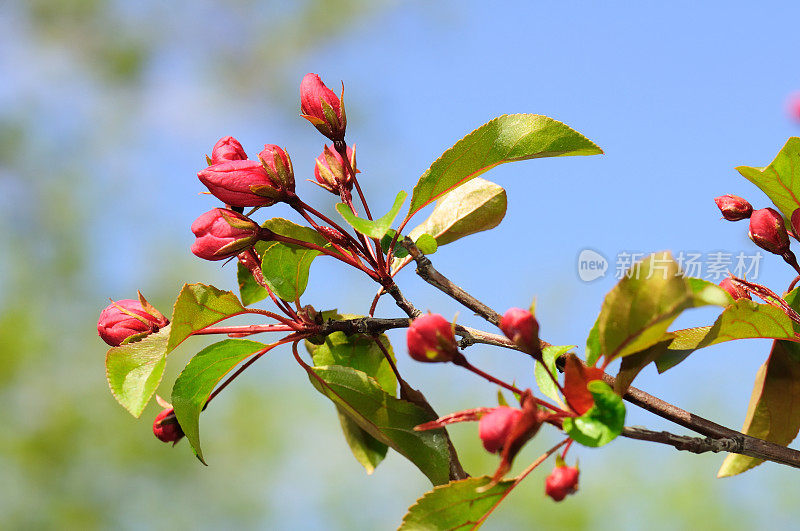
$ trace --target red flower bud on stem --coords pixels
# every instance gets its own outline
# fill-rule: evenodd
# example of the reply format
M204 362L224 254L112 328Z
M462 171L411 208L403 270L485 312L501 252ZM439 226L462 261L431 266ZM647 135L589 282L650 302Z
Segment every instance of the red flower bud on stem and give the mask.
M216 208L197 218L190 228L197 238L191 248L192 253L201 258L213 261L232 257L252 246L261 238L263 231L259 225L248 217L228 209Z
M545 494L557 502L562 501L567 495L575 493L578 487L579 473L578 467L568 467L563 462L559 462L549 476L545 479Z
M133 300L129 299L114 301L101 312L97 326L99 336L110 346L118 346L129 340L137 339L154 332L167 325L169 321L140 295L140 300Z
M173 408L169 407L162 410L157 416L153 424L153 433L158 439L164 442L170 442L175 443L182 438L184 434L175 416Z
M730 294L734 300L745 299L752 300L749 292L733 282L730 278L725 278L719 283L720 287Z
M456 341L452 324L438 314L425 314L412 321L407 332L407 342L410 356L414 359L421 362L445 362L452 361L458 354L458 346Z
M494 409L482 417L479 422L479 435L486 450L491 453L501 453L505 443L512 428L519 420L522 415L522 410L505 406L501 406Z
M225 136L218 141L212 149L211 164L216 164L227 161L234 160L246 160L247 156L240 143L234 138L230 136Z
M343 100L343 90L340 98L323 83L317 74L309 73L303 79L300 86L301 106L302 116L312 123L323 135L333 141L342 141L345 135L346 125L346 115Z
M505 312L499 323L499 327L508 338L527 353L532 354L539 351L539 324L531 312L527 310L519 308L511 308Z
M750 239L757 245L768 252L780 255L786 254L789 250L789 239L782 215L772 208L765 208L754 211L750 217L749 234Z
M338 152L326 145L323 150L323 153L317 157L314 172L318 185L336 195L340 195L340 190L345 190L350 191L353 186L353 177L348 170L344 160ZM352 169L356 171L355 147L347 147L347 155Z
M281 191L282 187L280 181L271 179L268 173L258 161L244 160L228 160L213 165L197 173L200 180L214 196L224 203L233 207L269 206L284 198L285 194Z
M280 183L282 190L289 193L293 194L295 190L295 180L291 161L285 150L276 145L266 145L258 156L261 161L264 168L273 183Z
M727 194L714 199L724 218L729 221L736 221L748 218L752 215L753 209L750 203L744 199L735 195Z

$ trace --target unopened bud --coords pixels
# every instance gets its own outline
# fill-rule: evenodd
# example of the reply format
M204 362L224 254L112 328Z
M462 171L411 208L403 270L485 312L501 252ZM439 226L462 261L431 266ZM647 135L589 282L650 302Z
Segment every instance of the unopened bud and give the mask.
M146 335L157 331L168 324L168 320L150 305L151 312L147 311L140 300L125 299L125 300L114 301L101 312L97 326L99 336L110 346L119 346L128 339Z
M228 209L215 208L197 218L190 228L197 238L191 248L192 253L201 258L214 261L229 258L252 246L259 240L262 233L261 227L248 217Z
M284 191L293 193L295 189L295 180L291 161L285 150L276 145L265 145L264 149L259 153L259 157L272 182L279 183Z
M562 501L567 495L575 493L578 489L579 471L578 467L569 467L560 462L545 480L545 493L555 501Z
M479 422L479 435L486 450L491 453L500 453L503 449L505 443L511 430L523 414L521 410L505 406L501 406L494 409L482 417Z
M225 161L234 160L244 160L248 158L240 143L234 138L230 136L225 136L216 143L212 151L211 164L217 164Z
M752 300L750 295L748 291L741 287L736 284L728 277L722 280L719 285L723 289L731 295L734 300L745 299Z
M528 353L536 352L539 348L539 326L538 322L530 311L519 308L511 308L505 312L499 323L499 327L507 337L523 350Z
M561 501L569 495L578 491L578 477L581 473L577 466L567 466L561 458L561 456L557 456L556 461L556 466L544 482L544 493L551 497L555 501Z
M300 88L302 116L308 120L325 136L334 141L342 141L345 135L346 125L346 115L343 101L323 83L317 74L310 73L303 77Z
M164 408L157 416L153 424L153 433L158 439L164 442L176 442L185 435L175 416L173 408Z
M738 196L727 194L714 199L724 218L730 221L736 221L748 218L752 215L753 209L750 203L744 199Z
M317 182L320 186L339 196L341 190L352 190L353 182L352 176L348 170L344 160L338 152L326 145L323 150L322 154L316 158L316 163L314 172ZM356 170L355 148L348 146L346 150L350 165L355 173Z
M754 243L763 249L769 252L780 255L786 254L789 250L789 239L782 215L772 208L765 208L754 211L750 217L749 236Z
M414 359L421 362L445 362L453 360L458 353L458 348L452 324L438 314L425 314L412 321L407 332L407 343L410 356Z
M209 190L212 194L225 204L238 207L269 206L283 198L280 182L272 180L265 169L258 161L244 160L231 160L215 164L197 173L200 180Z

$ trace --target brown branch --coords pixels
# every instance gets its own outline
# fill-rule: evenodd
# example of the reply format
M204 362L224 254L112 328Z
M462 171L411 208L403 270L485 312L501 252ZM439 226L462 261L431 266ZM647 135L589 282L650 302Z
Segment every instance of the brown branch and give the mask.
M649 441L672 446L680 451L686 451L697 454L712 452L716 453L723 452L737 453L740 448L740 442L733 438L723 438L717 439L709 437L702 438L678 435L669 432L663 431L658 432L638 427L625 427L622 433L623 437L639 440Z
M441 291L445 293L491 323L497 326L502 316L491 308L477 299L455 284L434 268L430 260L421 252L410 238L405 237L401 244L406 248L417 265L416 272L421 278Z

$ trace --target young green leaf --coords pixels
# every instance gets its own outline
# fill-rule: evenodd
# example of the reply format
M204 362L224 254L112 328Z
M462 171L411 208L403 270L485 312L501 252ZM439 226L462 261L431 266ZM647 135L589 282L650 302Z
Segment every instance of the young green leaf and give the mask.
M248 357L265 348L264 344L252 341L239 339L228 339L208 346L191 359L174 383L171 399L177 420L199 460L205 464L199 438L199 416L204 407L209 396L220 380L237 365Z
M139 417L161 381L165 367L168 340L170 336L172 324L136 342L123 345L109 349L106 356L106 373L109 386L116 400L135 417Z
M766 167L758 167L740 166L736 168L739 173L760 188L773 202L785 218L789 219L795 209L800 208L800 166L798 162L800 155L800 138L791 136L772 162Z
M398 383L390 364L374 340L370 336L359 334L348 336L341 332L334 332L326 337L322 345L305 344L311 354L315 366L322 366L339 365L353 368L362 372L375 379L383 390L393 396L396 395ZM394 361L392 348L388 338L384 333L378 337ZM339 315L338 319L354 318L359 316Z
M466 136L441 155L421 177L413 191L412 198L406 220L412 216L423 207L458 186L502 163L545 157L591 155L604 153L599 147L579 133L562 123L542 115L525 114L502 115L481 126Z
M359 426L350 416L337 406L337 411L343 433L350 449L356 459L365 469L368 474L372 474L376 468L385 457L388 450L388 446L373 437Z
M442 429L423 431L413 431L415 426L434 420L434 416L412 403L395 398L384 391L376 380L362 372L349 367L334 365L307 369L312 384L372 437L394 449L413 463L436 485L447 483L450 479L448 434Z
M438 250L438 243L436 239L432 236L428 234L423 233L416 239L415 244L420 251L424 254L428 255L433 254Z
M476 178L451 191L439 198L431 214L425 221L410 232L408 236L415 240L425 234L432 236L438 245L444 245L469 235L496 227L504 218L507 207L507 198L505 190L500 186L481 178Z
M536 382L541 392L558 403L563 408L567 408L562 400L558 389L552 379L558 380L559 374L556 368L556 359L560 356L565 354L575 347L568 345L566 346L547 346L542 349L542 356L544 363L536 363L534 370ZM548 370L553 378L547 375Z
M371 221L365 218L357 217L349 206L342 203L336 204L336 209L345 221L360 233L372 238L383 238L391 226L408 194L404 191L400 191L397 195L394 204L388 213L378 219Z
M441 531L472 528L476 522L490 510L513 485L513 481L508 480L500 482L485 492L479 492L478 489L490 483L491 478L486 476L450 482L433 488L410 507L397 531Z
M283 300L290 302L297 300L304 292L307 286L311 264L316 257L320 255L320 251L296 245L279 242L275 242L268 246L262 255L262 261L261 268L266 282L274 293Z
M667 329L683 310L693 305L693 293L684 278L679 275L679 268L669 252L653 254L634 265L629 275L625 276L606 296L597 322L600 350L607 361L641 351L665 339Z
M568 417L564 419L563 424L564 431L577 442L583 445L591 447L597 447L605 445L622 433L624 427L625 413L625 407L620 396L615 393L607 384L598 380L589 382L587 386L594 400L594 406L581 416L576 418Z
M768 360L762 365L757 374L742 432L761 439L786 446L794 440L800 429L800 345L793 342L775 340ZM738 454L728 454L718 473L718 477L727 477L742 473L762 463L762 460Z
M739 299L726 308L712 326L697 327L675 331L673 340L666 351L655 360L659 372L663 372L675 366L696 350L723 342L739 339L758 338L787 339L794 338L795 334L792 320L779 308L765 304L761 304L745 299Z
M229 317L243 313L245 310L238 298L232 292L219 290L215 287L198 283L184 285L174 305L170 335L166 353L170 352L194 332L214 324Z

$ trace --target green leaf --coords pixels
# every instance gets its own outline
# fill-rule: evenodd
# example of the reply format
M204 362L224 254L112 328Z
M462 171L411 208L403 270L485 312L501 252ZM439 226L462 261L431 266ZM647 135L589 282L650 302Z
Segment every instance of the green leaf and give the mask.
M586 352L586 363L590 366L595 366L602 353L601 350L599 335L599 316L587 337Z
M239 262L237 265L237 278L241 300L244 306L248 306L264 299L268 296L268 292L256 282L250 271Z
M206 347L192 358L175 381L172 391L172 402L177 420L200 461L205 464L200 444L199 433L199 416L204 407L209 396L220 380L243 360L266 347L263 343L240 339L228 339Z
M684 277L692 293L692 307L698 307L712 305L724 307L729 305L733 302L733 298L723 289L718 285L700 278L688 277Z
M668 348L672 340L672 335L664 341L658 343L640 352L627 356L622 359L619 371L615 379L614 391L621 396L625 394L635 378L646 366L653 362L658 360L663 356L669 352Z
M761 304L745 299L739 299L726 308L715 321L714 325L680 330L673 332L674 340L670 343L668 351L655 360L659 372L663 372L675 366L696 350L723 342L740 339L757 338L787 339L795 337L792 320L779 308L765 304Z
M447 483L449 479L449 454L447 433L442 429L414 432L414 426L436 419L431 415L412 403L398 399L383 391L377 381L364 373L349 367L333 365L332 366L307 368L312 384L339 407L363 429L374 438L399 452L417 466L435 485Z
M238 298L232 292L219 290L215 287L198 283L184 285L175 303L173 311L171 330L166 352L169 353L194 332L200 330L232 316L244 313L245 310Z
M358 232L372 238L382 239L391 226L408 194L404 191L400 191L397 195L394 203L389 212L380 218L372 221L364 218L357 217L349 206L343 203L336 204L336 210L345 220L349 224Z
M391 243L396 233L395 229L389 229L386 234L382 237L381 242L381 247L384 253L388 253ZM399 244L399 240L403 238L398 236L398 241L395 242L393 254L395 258L401 258L405 257L409 255L408 251L401 245Z
M291 302L297 300L304 292L307 286L310 267L314 259L321 254L320 251L310 249L298 245L274 242L265 246L262 255L262 269L266 282L276 295L282 299ZM311 228L302 226L282 218L273 218L263 223L263 227L283 236L310 243L326 248L331 247L325 238Z
M240 263L237 263L237 279L239 288L240 298L244 306L248 306L269 297L267 290L257 283L253 276L247 268ZM262 255L267 246L267 242L260 241L255 244L255 249L259 257Z
M139 417L157 388L162 378L166 362L167 344L171 332L171 324L137 342L127 344L109 349L106 356L106 373L109 386L116 400L135 417Z
M416 239L415 244L420 251L424 254L428 255L433 254L438 250L438 243L436 239L432 236L428 234L422 234Z
M476 178L451 191L439 198L431 214L425 221L410 232L409 236L414 240L426 234L434 237L438 245L444 245L469 235L496 227L504 218L507 207L507 198L505 190L498 185L481 178Z
M356 459L365 469L368 474L372 474L376 468L385 457L389 447L377 440L364 430L346 413L341 408L337 407L337 411L343 433L350 449Z
M310 267L314 260L321 252L296 245L276 242L266 248L263 254L261 267L266 281L272 291L283 300L290 302L297 300L304 292L307 287Z
M377 344L370 336L359 334L348 336L341 332L335 332L328 335L321 345L306 344L307 348L311 354L315 366L322 366L339 365L353 368L366 374L376 380L383 391L395 396L397 391L398 382L390 364ZM388 351L394 361L394 355L388 338L384 333L379 336L381 342ZM360 317L353 315L337 315L336 319L346 319Z
M450 482L434 488L419 499L410 507L397 531L446 531L473 528L474 524L490 510L513 485L513 480L502 481L485 492L478 492L477 489L490 483L491 478L486 476Z
M654 253L632 267L632 275L624 277L606 296L597 322L600 350L607 361L644 350L660 341L664 340L667 329L683 310L693 305L693 293L685 279L679 275L679 268L669 252Z
M593 396L595 405L581 416L576 418L568 417L564 419L563 424L564 431L577 442L583 445L591 447L597 447L605 445L622 433L625 419L625 407L621 397L614 392L611 387L598 379L587 383L587 388Z
M514 114L497 117L470 133L442 154L420 178L413 191L411 202L406 219L412 216L423 207L460 185L502 163L538 158L549 157L602 154L602 150L584 136L562 123L542 115L524 114Z
M561 406L565 407L558 390L553 380L547 373L549 371L557 381L559 374L556 367L556 359L560 356L565 354L575 347L568 345L566 346L550 346L542 348L542 356L544 363L536 363L534 370L536 382L541 392L550 398L558 402Z
M768 360L758 370L742 432L748 435L786 446L794 440L800 429L800 347L797 343L775 340ZM762 463L762 460L738 454L728 454L718 473L718 477L727 477L742 473Z
M736 168L739 173L760 188L770 198L786 219L790 219L794 210L800 207L800 137L791 137L768 166L760 168L758 167L740 166Z

